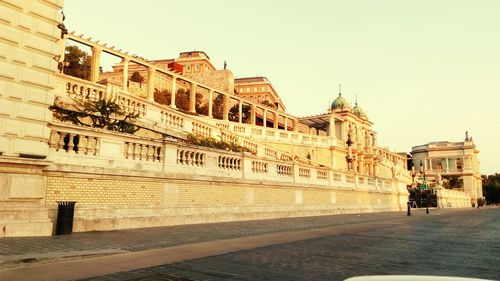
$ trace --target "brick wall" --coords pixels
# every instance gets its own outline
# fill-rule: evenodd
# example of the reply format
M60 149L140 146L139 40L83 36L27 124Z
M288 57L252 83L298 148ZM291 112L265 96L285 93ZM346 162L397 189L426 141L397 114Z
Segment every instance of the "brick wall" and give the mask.
M179 205L184 206L210 206L225 205L236 206L243 205L245 201L245 191L244 187L234 186L225 186L210 184L184 184L179 186Z
M98 205L102 206L109 205L163 205L163 183L147 181L141 181L110 179L74 178L49 176L47 179L46 204L49 205L54 204L58 201L77 201L80 206L85 205Z

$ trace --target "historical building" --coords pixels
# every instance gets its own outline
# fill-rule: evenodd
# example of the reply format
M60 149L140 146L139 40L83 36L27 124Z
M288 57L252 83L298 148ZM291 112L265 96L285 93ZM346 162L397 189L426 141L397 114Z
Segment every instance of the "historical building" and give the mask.
M273 107L281 111L285 111L285 106L270 81L265 77L249 77L245 78L239 78L235 79L234 84L236 94L249 100Z
M298 216L401 210L405 208L408 197L406 186L411 182L411 175L405 168L406 155L392 152L377 146L377 136L367 115L358 105L352 106L340 95L324 113L307 117L298 117L288 112L272 86L266 78L235 79L228 69L216 70L204 52L184 52L174 60L149 61L84 36L65 32L61 12L63 0L25 0L0 3L0 236L51 235L55 230L58 202L76 201L73 231L87 231ZM88 47L91 51L83 62L78 59L69 60L65 47L73 42ZM102 53L112 54L120 61L111 73L100 73ZM96 106L111 105L103 110L119 105L119 111L109 115L97 113ZM143 78L140 82L131 81L130 77L138 70ZM263 103L258 97L269 100L272 106ZM464 157L464 167L469 167Z
M425 175L426 181L431 182L437 186L457 191L464 192L471 200L473 204L477 204L478 199L483 198L482 189L482 181L480 171L480 163L478 159L479 151L471 138L466 132L466 139L462 142L450 142L446 141L430 143L413 147L411 152L414 164L413 171L413 175L421 178Z

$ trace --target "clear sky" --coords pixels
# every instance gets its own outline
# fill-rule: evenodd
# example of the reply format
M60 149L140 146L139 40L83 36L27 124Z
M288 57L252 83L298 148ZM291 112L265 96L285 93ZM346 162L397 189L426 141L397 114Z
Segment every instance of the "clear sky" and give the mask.
M226 0L209 1L123 0L65 0L66 28L149 59L174 58L182 51L201 50L207 53L216 67L222 68L225 59L236 77L265 76L272 82L287 107L287 112L299 116L323 113L338 94L338 84L342 83L343 95L353 103L357 94L359 104L367 111L379 136L378 144L394 151L410 151L413 146L435 141L463 141L467 129L480 150L481 169L483 174L500 172L500 24L500 1L494 0L420 0L282 1L256 0L248 1Z

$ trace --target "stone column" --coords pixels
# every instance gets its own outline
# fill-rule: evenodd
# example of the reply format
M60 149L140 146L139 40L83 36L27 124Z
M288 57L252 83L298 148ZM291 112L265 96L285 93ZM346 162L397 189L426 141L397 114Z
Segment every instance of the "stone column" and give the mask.
M334 114L330 115L329 121L328 132L328 136L333 137L335 137L336 136L335 131L335 117L334 119L333 115Z
M211 89L209 90L208 105L208 117L213 117L213 113L212 109L213 105L213 89Z
M299 125L300 127L299 123L300 124L298 120L299 119L293 119L293 131L295 132L299 132Z
M276 112L274 112L274 123L273 125L274 129L278 129L279 118L279 114Z
M227 94L223 94L223 120L227 121L229 118L228 119L229 113L229 96Z
M266 129L267 125L267 111L264 107L263 110L263 127L265 127Z
M255 104L251 104L250 107L250 124L252 125L256 125L256 108Z
M285 115L284 128L285 129L283 130L288 131L288 119Z
M239 123L242 123L242 108L243 104L242 100L239 100L239 118L238 116L239 120Z
M148 86L147 99L151 101L154 101L154 92L155 76L156 68L154 67L150 67L148 70Z
M127 91L128 89L128 70L129 60L124 58L123 61L123 67L122 84L122 90Z
M174 76L172 76L172 83L170 92L171 96L171 101L170 106L175 109L176 107L176 98L177 86L176 82L177 78Z
M195 113L196 113L196 107L195 109L196 101L196 97L197 83L196 85L193 81L191 84L191 85L189 101L189 111Z
M98 47L92 47L92 53L91 66L90 81L93 82L97 82L99 79L99 71L100 61L100 57L102 50L102 48Z

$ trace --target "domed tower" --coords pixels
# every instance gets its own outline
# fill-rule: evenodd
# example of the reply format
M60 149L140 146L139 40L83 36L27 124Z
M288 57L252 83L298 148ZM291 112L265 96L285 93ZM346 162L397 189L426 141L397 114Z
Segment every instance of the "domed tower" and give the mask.
M359 117L362 118L366 118L366 119L368 118L366 113L358 104L357 99L356 97L356 102L354 107L353 109L353 113Z
M351 110L352 108L348 101L343 97L341 92L340 85L339 86L339 95L332 103L330 107L331 110L347 110L345 109Z

